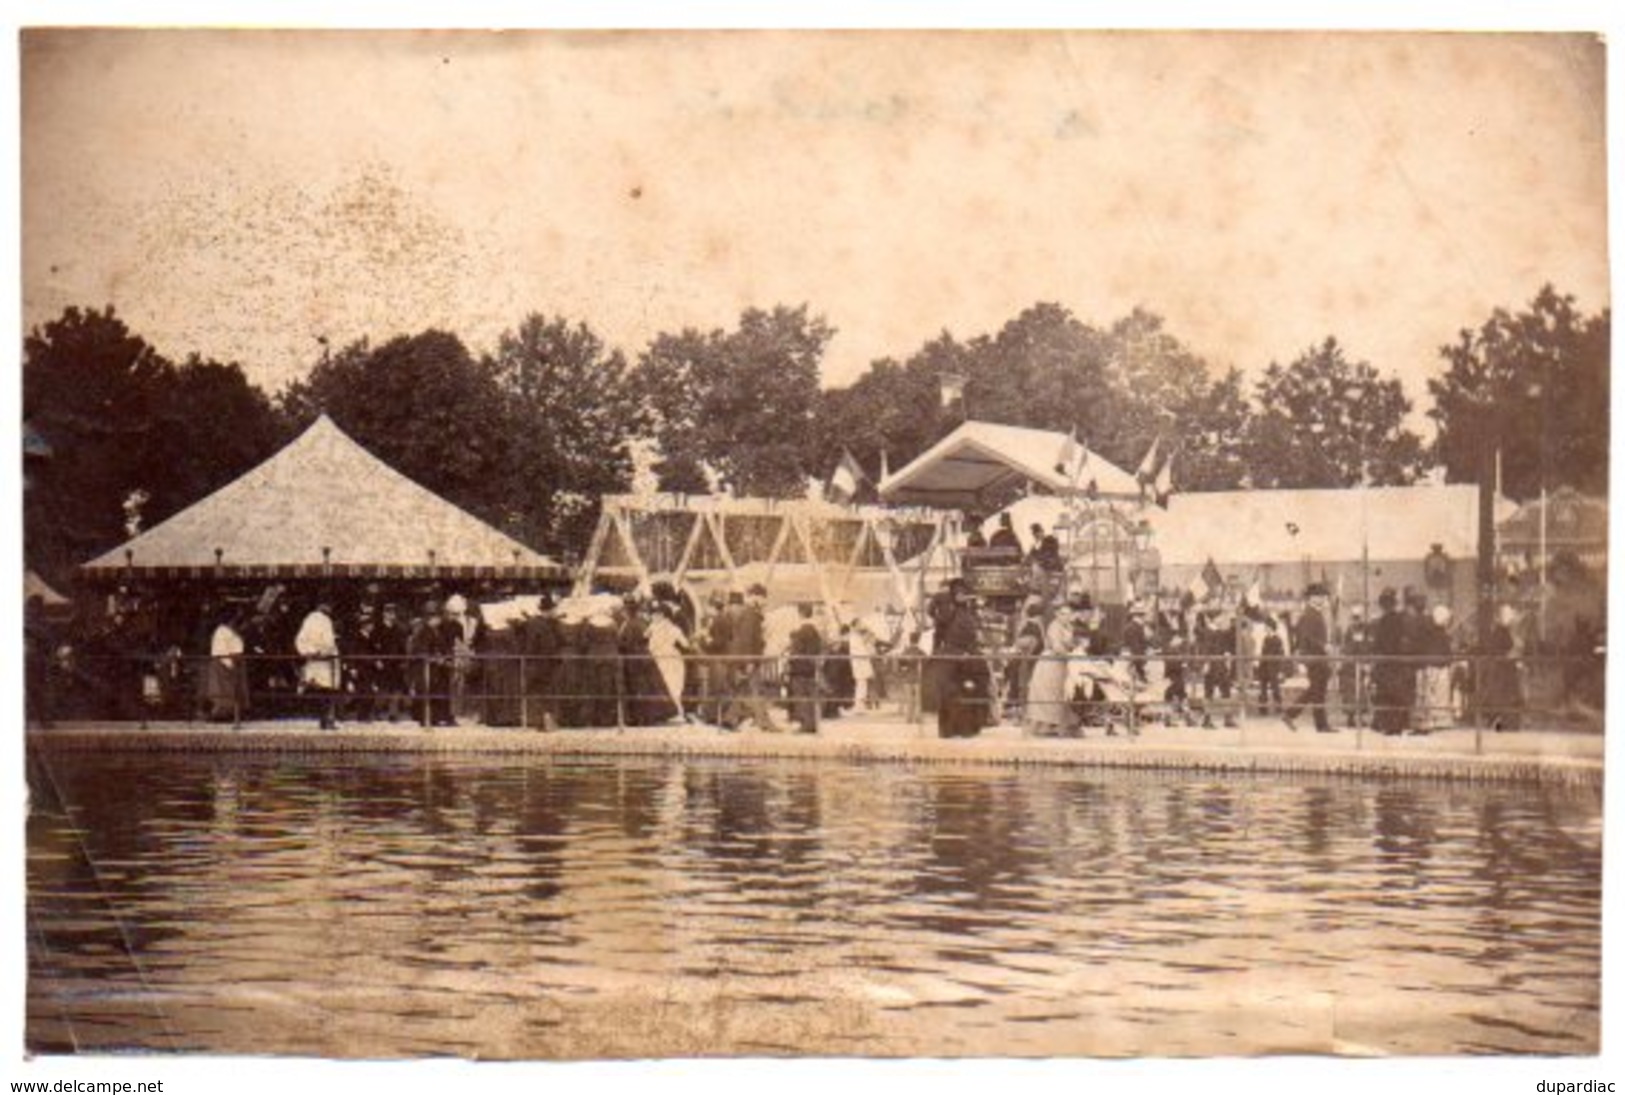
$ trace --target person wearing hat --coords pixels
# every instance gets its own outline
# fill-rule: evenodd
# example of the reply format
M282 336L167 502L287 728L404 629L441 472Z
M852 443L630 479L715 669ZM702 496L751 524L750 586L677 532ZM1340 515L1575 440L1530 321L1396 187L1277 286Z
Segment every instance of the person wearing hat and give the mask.
M1453 646L1449 632L1451 613L1448 606L1437 603L1423 621L1420 631L1420 642L1416 653L1427 660L1419 663L1417 701L1413 716L1413 734L1425 735L1434 730L1447 728L1454 724L1454 707L1451 697L1450 669L1453 658Z
M665 722L680 714L681 681L668 682L660 664L654 657L652 638L654 623L645 601L629 596L623 601L623 613L618 634L620 658L621 688L623 697L622 716L625 724L633 726L654 726ZM661 615L659 621L676 634L676 625ZM678 674L681 669L681 656L675 647L668 653L676 657Z
M312 699L317 709L320 730L337 730L336 708L340 676L339 649L331 614L330 602L324 598L305 617L294 640L295 651L304 659L301 671L301 688Z
M374 664L374 718L381 716L392 723L397 721L405 708L408 692L407 643L409 631L396 602L384 602L374 629L372 645Z
M1194 671L1187 657L1191 652L1192 630L1191 615L1183 598L1169 598L1158 615L1155 625L1158 646L1163 654L1165 725L1171 727L1181 720L1188 728L1197 724L1190 703L1188 674Z
M343 713L346 718L354 718L363 723L370 723L374 718L379 702L378 664L376 654L379 622L377 610L371 602L363 602L357 609L354 624L343 631L342 640L346 653L342 666L341 682L348 699Z
M976 607L970 599L968 582L957 578L949 583L948 600L944 606L933 605L933 618L936 624L933 658L939 675L938 715L938 735L944 738L975 737L982 727L993 721L991 676L987 662L980 652L979 619Z
M1482 657L1477 667L1476 705L1481 719L1497 732L1518 730L1521 724L1522 684L1518 661L1519 641L1515 630L1520 620L1517 611L1511 604L1500 604L1488 635L1488 644L1480 650Z
M1146 656L1150 646L1150 638L1147 628L1147 610L1143 603L1136 601L1130 608L1122 636L1122 646L1129 659L1129 667L1136 684L1142 686L1148 683L1147 661Z
M1070 733L1076 725L1076 718L1067 692L1068 658L1075 650L1077 639L1073 607L1070 601L1058 606L1044 633L1043 657L1037 661L1029 682L1024 717L1027 733L1038 736L1061 736Z
M728 614L728 644L726 650L731 693L721 721L725 730L737 730L747 718L753 721L759 731L778 732L782 729L773 718L765 698L765 612L766 588L754 583L748 590L748 600L742 605L730 604Z
M1200 664L1203 688L1202 728L1214 729L1213 714L1221 711L1224 724L1229 729L1238 725L1234 709L1234 665L1237 649L1237 638L1233 619L1219 603L1209 603L1196 614L1194 633L1195 651L1202 659Z
M1008 551L1019 555L1021 548L1019 539L1013 528L1013 521L1010 513L1006 511L999 514L998 527L989 541L989 548Z
M411 688L416 697L414 705L423 729L454 725L451 710L452 669L451 662L456 634L461 632L460 624L443 616L440 603L430 598L424 603L421 613L407 639L408 664L411 677Z
M1371 632L1366 620L1363 605L1354 605L1350 609L1348 622L1343 629L1338 644L1338 691L1347 726L1353 728L1363 725L1369 713L1369 666L1365 659L1371 654Z
M1263 626L1263 636L1259 644L1259 656L1256 670L1258 683L1260 711L1265 714L1279 712L1284 709L1281 685L1282 676L1285 669L1285 646L1279 621L1272 615L1266 615Z
M1283 713L1283 720L1289 729L1296 730L1296 719L1306 707L1312 712L1316 733L1335 733L1328 719L1326 704L1331 668L1329 660L1329 634L1326 615L1330 593L1323 584L1315 583L1306 589L1307 606L1300 615L1293 633L1294 655L1304 660L1309 684L1300 702L1290 705Z
M1007 693L1012 711L1026 725L1025 711L1031 680L1039 657L1045 650L1045 633L1044 606L1041 599L1033 597L1024 604L1009 663L1007 686Z
M1391 588L1385 588L1378 597L1379 614L1372 631L1372 653L1375 660L1370 673L1373 703L1373 728L1388 737L1405 733L1415 701L1416 674L1413 666L1400 659L1413 653L1408 641L1409 626L1400 608L1398 594Z
M726 657L730 639L730 630L738 608L743 609L743 596L738 593L726 593L720 589L712 592L709 598L709 615L702 625L698 645L702 658L700 667L703 678L700 717L708 723L722 727L731 685L731 673Z
M544 592L537 597L534 611L525 613L518 626L518 650L521 657L521 723L528 728L550 733L558 728L561 709L559 684L562 641L552 596Z
M787 666L787 690L790 703L790 714L800 733L816 733L818 727L820 662L823 651L823 638L813 620L814 605L804 602L797 606L798 624L790 636Z

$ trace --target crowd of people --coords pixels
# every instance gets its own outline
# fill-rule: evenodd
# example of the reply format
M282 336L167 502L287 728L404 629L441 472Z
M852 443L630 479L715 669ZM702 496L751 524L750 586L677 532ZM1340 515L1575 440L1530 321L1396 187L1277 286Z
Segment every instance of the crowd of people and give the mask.
M1515 615L1503 607L1484 648L1465 641L1445 605L1430 605L1418 591L1383 590L1374 620L1352 605L1335 621L1327 589L1312 585L1294 611L1279 611L1221 595L1201 601L1189 592L1110 608L1045 586L1007 616L990 618L964 578L954 578L913 616L841 619L812 604L797 605L789 627L771 627L764 586L696 598L663 580L639 594L566 598L444 595L420 600L393 599L373 585L352 599L272 585L252 600L202 600L188 633L162 629L139 598L115 597L96 627L51 636L36 620L29 633L29 700L34 718L187 718L238 723L249 718L312 718L324 729L346 723L417 722L430 729L465 723L543 729L705 723L733 732L743 726L815 732L823 721L887 708L911 721L934 713L942 736L965 738L1001 721L1017 722L1033 735L1133 734L1150 725L1233 726L1244 716L1277 715L1295 730L1306 716L1318 732L1365 725L1385 734L1424 734L1469 717L1502 730L1517 727L1523 702Z
M1035 597L1025 603L1006 657L1005 711L1039 736L1081 736L1094 727L1109 735L1134 733L1147 724L1235 727L1244 716L1275 715L1295 731L1306 716L1317 733L1367 725L1383 735L1425 734L1474 717L1497 729L1516 729L1524 699L1514 610L1503 605L1482 649L1458 630L1448 605L1430 605L1419 591L1383 590L1372 622L1359 606L1349 606L1342 621L1334 624L1329 591L1318 583L1306 589L1301 607L1283 611L1222 596L1200 601L1188 591L1166 599L1141 601L1128 606L1117 623L1085 594L1048 604Z
M805 730L848 711L872 710L901 695L898 684L918 668L899 666L899 656L868 621L815 619L811 605L800 606L804 624L781 634L768 625L766 588L713 593L701 603L665 580L642 593L564 598L490 593L484 601L456 593L419 600L393 599L373 585L351 600L322 589L303 594L275 584L251 600L200 599L191 626L181 626L176 607L121 589L104 611L67 626L52 626L32 611L27 632L30 711L37 722L65 719L186 719L238 723L246 719L312 718L325 730L347 723L418 722L429 729L466 723L533 728L640 726L703 721L731 731L749 723L771 731L787 720Z

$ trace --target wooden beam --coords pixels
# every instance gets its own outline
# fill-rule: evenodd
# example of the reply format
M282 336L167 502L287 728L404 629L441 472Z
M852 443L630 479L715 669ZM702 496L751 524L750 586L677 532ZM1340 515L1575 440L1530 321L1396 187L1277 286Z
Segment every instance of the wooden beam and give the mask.
M695 513L693 522L683 551L674 574L674 583L681 588L694 552L699 540L704 522L701 515Z
M784 515L779 515L780 527L768 557L765 582L770 583L774 575L778 561L788 540L790 531L789 518Z
M612 516L613 507L606 502L576 580L573 591L575 596L583 596L590 592L593 577L597 571L600 555L609 530L614 524Z

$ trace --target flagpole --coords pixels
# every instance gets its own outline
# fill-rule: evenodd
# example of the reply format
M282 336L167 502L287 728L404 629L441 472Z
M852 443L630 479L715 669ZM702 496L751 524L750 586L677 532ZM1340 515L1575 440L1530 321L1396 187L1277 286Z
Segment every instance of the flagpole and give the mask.
M1371 610L1368 494L1369 488L1369 476L1362 458L1360 499L1361 507L1362 556L1362 606L1364 614L1369 614Z
M1546 637L1547 579L1547 555L1548 551L1547 530L1547 518L1548 498L1547 489L1543 476L1540 499L1538 543L1539 557L1538 580L1537 635L1543 642Z

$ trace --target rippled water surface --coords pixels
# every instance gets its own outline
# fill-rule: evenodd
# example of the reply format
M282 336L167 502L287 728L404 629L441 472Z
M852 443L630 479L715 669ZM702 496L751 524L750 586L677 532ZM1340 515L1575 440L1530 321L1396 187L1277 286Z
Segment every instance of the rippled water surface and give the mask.
M1596 1052L1598 1043L1601 792L1550 789L812 764L408 758L288 759L74 754L30 757L28 1043L36 1052L130 1049L375 1057L431 1054L531 1058L713 1054L930 1055Z

